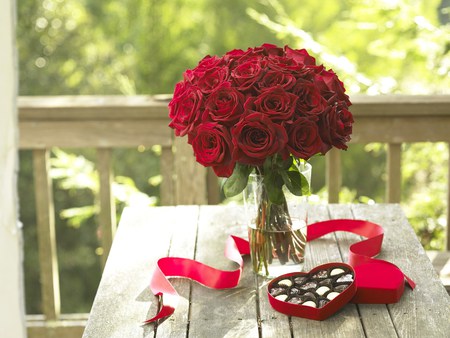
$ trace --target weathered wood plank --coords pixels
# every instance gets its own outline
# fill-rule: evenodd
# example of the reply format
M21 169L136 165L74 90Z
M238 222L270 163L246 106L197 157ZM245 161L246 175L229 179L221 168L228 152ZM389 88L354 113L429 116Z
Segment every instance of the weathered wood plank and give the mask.
M33 121L42 120L68 120L72 121L83 120L102 120L129 119L162 119L167 120L168 110L168 97L139 95L133 96L113 96L115 95L102 96L98 95L92 96L76 95L78 96L21 96L18 100L20 119Z
M97 167L99 174L99 201L100 207L99 220L99 224L101 231L101 242L103 250L102 259L103 268L105 266L116 230L116 211L114 197L112 193L113 174L112 169L112 149L106 148L97 149Z
M153 328L149 326L141 326L144 320L151 317L155 314L157 302L149 288L150 277L158 259L167 256L170 246L170 242L173 226L177 221L177 214L167 207L153 208L135 208L125 208L119 225L112 249L108 258L83 337L101 338L120 337L145 337L153 335Z
M150 146L155 144L168 145L172 144L172 131L167 126L167 121L139 120L128 120L122 116L122 119L115 120L79 121L19 121L20 135L20 141L19 146L23 149L30 149L49 148L54 146L70 148L85 147L108 147L112 148L117 147L134 147L140 145Z
M186 138L177 138L174 140L175 150L175 188L176 204L207 204L206 168L196 162L191 145L188 144Z
M368 219L381 225L385 228L385 233L382 252L379 256L380 259L386 259L401 268L403 272L415 281L417 285L416 289L413 291L406 287L403 295L398 303L388 305L389 312L397 334L401 337L447 337L450 330L450 321L448 317L450 310L450 299L427 257L425 252L404 215L399 205L387 204L389 205L381 205L376 208L366 205L353 205L353 211L355 218Z
M373 142L390 143L435 142L450 142L450 134L447 126L450 125L450 116L446 115L438 116L403 116L399 115L387 116L354 116L358 123L354 123L351 143L368 143Z
M219 204L221 201L220 197L221 193L221 189L219 184L219 180L212 169L211 168L207 168L207 194L208 204L212 205Z
M401 199L401 144L395 143L389 143L387 149L387 170L386 203L399 203Z
M56 320L60 313L60 303L59 276L56 246L54 208L53 200L52 183L50 175L49 150L33 150L33 163L36 209L38 246L39 254L42 301L42 309L47 320Z
M177 206L175 212L177 216L174 224L169 252L169 256L174 257L195 258L195 250L197 230L197 224L199 216L199 206ZM168 337L184 337L189 329L190 317L189 319L191 288L191 280L172 278L171 282L173 286L177 291L180 297L178 306L174 314L166 321L157 327L157 337L167 338Z
M366 337L371 337L375 338L382 337L391 337L396 338L397 335L387 307L383 304L356 304ZM349 247L354 243L361 241L364 238L347 232L336 232L336 237L338 241L339 249L344 262L348 262ZM351 219L355 219L350 205L345 205L331 204L329 207L331 219L339 219L337 218Z
M324 321L316 321L295 317L291 317L294 337L363 337L364 333L355 304L348 304L331 317ZM342 258L334 234L330 234L307 244L307 250L305 258L305 266L304 270L307 271L318 265L331 262L341 262ZM308 215L308 224L329 219L329 213L326 205L315 205L310 208Z
M175 205L175 186L174 182L175 168L175 159L173 151L171 146L163 146L162 148L160 160L160 170L162 177L162 181L160 187L160 191L161 205Z
M59 319L55 321L45 321L45 317L38 315L27 315L27 335L31 338L51 338L55 337L74 338L78 338L82 336L87 320L89 314L77 314L73 315L61 315Z
M447 178L447 222L446 237L445 250L450 251L450 143L447 144L448 148L448 152L449 164L447 168L448 173Z
M251 269L245 268L238 288L223 290L212 290L193 282L189 337L258 337L258 325L255 310L255 289L254 276ZM223 255L225 242L229 234L245 235L246 231L244 224L242 209L231 206L219 208L215 206L201 206L197 244L196 259L206 264L212 265L216 268L230 270L236 268L236 264L225 259ZM247 256L247 267L249 261Z
M405 95L394 94L390 95L379 95L375 96L365 95L352 95L351 100L353 104L350 108L353 113L359 116L391 116L395 115L404 116L416 116L425 115L429 116L434 115L438 116L443 115L449 115L450 95Z
M339 195L341 184L341 157L340 150L336 149L332 149L325 155L326 161L326 182L328 193L328 203L339 203Z
M439 277L447 291L450 295L450 251L425 251Z

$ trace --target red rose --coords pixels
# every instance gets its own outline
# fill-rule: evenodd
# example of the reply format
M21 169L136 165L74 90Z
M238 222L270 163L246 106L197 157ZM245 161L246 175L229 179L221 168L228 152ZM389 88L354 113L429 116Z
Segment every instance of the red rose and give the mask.
M169 116L171 120L169 126L175 130L175 135L179 136L183 136L193 130L196 122L201 115L202 111L203 96L200 90L196 87L184 81L176 84L174 94L172 99L168 106L169 106Z
M298 79L295 86L291 91L298 96L296 107L296 111L301 115L317 115L321 113L325 108L327 102L322 96L317 86L313 83L302 79Z
M231 67L235 60L236 60L242 57L245 53L243 50L239 49L235 49L226 53L223 58L225 62L227 62Z
M287 131L289 139L287 146L289 150L295 157L307 160L316 154L322 151L323 147L323 143L320 137L318 127L316 121L303 117L301 117L292 122L286 124Z
M326 146L326 152L333 146L337 148L346 150L348 148L346 144L351 138L350 136L352 132L353 117L350 111L348 111L346 104L343 102L327 109L321 116L319 123L319 129L321 137Z
M206 72L220 67L225 64L225 60L216 56L212 57L208 55L203 58L194 69L191 70L189 69L184 72L183 76L185 80L193 84L197 84L198 80L203 77Z
M262 77L258 84L258 89L262 91L271 87L280 86L287 90L291 89L296 83L296 79L291 73L278 71L270 70Z
M286 57L291 58L297 62L298 63L306 65L315 65L316 61L314 57L310 56L306 50L305 49L297 50L291 49L290 47L286 46L285 47L285 51Z
M218 57L216 56L212 56L212 57L208 55L209 56L206 56L200 61L195 69L197 71L201 71L205 72L209 70L220 66L224 64L225 63L223 59L223 58Z
M255 98L249 98L244 105L245 108L262 113L268 116L273 120L287 120L293 115L298 97L292 93L286 92L282 87L278 86L267 89L260 94L260 95Z
M274 123L269 117L260 113L254 112L243 117L232 130L232 141L234 145L233 158L236 162L251 165L262 165L267 157L280 153L286 159L289 155L286 148L287 136L285 129L281 125Z
M234 169L235 163L232 159L231 152L232 143L228 128L225 127L216 123L204 123L199 126L194 137L190 141L197 161L201 164L207 167L212 167L217 176L224 177L229 177L232 173Z
M284 56L274 56L269 58L268 64L268 68L272 70L283 72L289 72L293 74L301 74L302 70L304 69L304 65L300 63L298 63L294 60L290 58L288 58Z
M242 58L237 61L238 63L236 67L232 71L231 75L234 83L237 88L241 91L245 91L254 85L256 81L260 79L262 75L262 70L266 62L262 62L259 57L255 57L247 58Z
M219 86L226 81L228 77L229 71L227 67L214 67L216 68L209 69L205 71L194 70L194 76L196 77L196 81L194 82L203 93L208 94L212 92Z
M344 101L349 107L351 104L349 98L345 93L345 89L343 84L338 78L336 74L331 70L324 70L319 74L316 75L314 80L317 85L321 91L323 96L324 96L328 103L333 104L338 101Z
M252 53L258 54L262 54L268 56L281 56L285 55L283 49L273 44L270 44L266 43L258 47L256 47L252 49Z
M206 101L205 106L205 110L203 116L203 120L208 120L208 119L226 124L231 124L238 120L243 112L244 95L241 93L228 82L226 82L221 85L213 92L210 95Z

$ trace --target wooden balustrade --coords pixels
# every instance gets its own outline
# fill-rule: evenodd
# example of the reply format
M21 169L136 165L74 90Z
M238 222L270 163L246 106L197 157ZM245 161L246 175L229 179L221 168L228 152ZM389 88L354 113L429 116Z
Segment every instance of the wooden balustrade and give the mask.
M99 199L101 208L99 219L103 237L104 258L106 258L114 235L115 227L115 211L111 191L112 170L111 165L111 148L162 145L160 168L163 179L161 186L161 202L166 205L218 203L218 184L213 174L196 163L190 147L184 139L174 138L171 130L168 126L167 99L145 96L59 96L55 97L19 97L19 112L20 148L33 150L39 249L41 272L41 285L43 301L43 318L29 320L28 331L31 337L37 337L65 332L67 337L79 336L84 322L59 314L59 290L58 265L54 233L54 212L48 158L48 152L53 147L76 148L97 148L97 163L100 179ZM450 96L396 96L353 96L351 109L355 116L355 122L352 139L352 143L364 143L379 142L388 144L387 165L386 202L400 203L401 187L401 144L405 142L450 142ZM340 163L340 152L332 150L326 156L326 178L329 202L338 203L341 182ZM447 250L450 246L449 226L447 227ZM450 196L446 204L450 206ZM450 219L447 214L447 225Z

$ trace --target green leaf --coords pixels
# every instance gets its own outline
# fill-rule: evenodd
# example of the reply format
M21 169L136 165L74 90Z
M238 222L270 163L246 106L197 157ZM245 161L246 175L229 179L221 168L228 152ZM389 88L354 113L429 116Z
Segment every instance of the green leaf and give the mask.
M310 189L310 185L306 177L300 172L299 172L301 180L301 185L302 195L310 195L311 193Z
M290 167L294 165L293 160L294 159L290 156L285 160L283 161L282 159L281 164L281 169L285 169L286 170L290 168Z
M282 190L283 183L283 179L277 171L270 171L264 174L264 182L267 192L270 201L275 204L281 205L285 201L284 194Z
M246 165L241 164L237 162L232 175L228 178L227 178L223 186L223 190L226 197L231 197L235 196L240 193L244 190L248 183L248 178L250 174L253 169L253 167Z
M303 195L302 184L302 175L297 171L281 171L281 176L285 185L291 193L297 196L301 196Z

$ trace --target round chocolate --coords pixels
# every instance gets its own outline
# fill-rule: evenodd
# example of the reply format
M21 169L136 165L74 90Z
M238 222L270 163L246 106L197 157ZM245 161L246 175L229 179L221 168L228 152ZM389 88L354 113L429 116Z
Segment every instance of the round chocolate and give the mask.
M288 300L289 303L296 304L301 304L303 301L301 297L292 297L292 298Z
M316 308L317 306L315 302L311 301L307 301L303 303L302 304L302 305L307 306L313 307Z
M298 289L293 287L294 288L292 288L289 290L289 294L294 295L299 293L301 291Z
M334 276L345 272L342 268L335 268L331 270L330 275L330 276Z
M328 286L320 286L316 291L316 293L322 296L323 295L327 292L331 290L330 289Z
M306 277L302 276L298 276L300 277L296 277L294 280L295 283L298 284L302 284L306 279Z
M326 278L327 276L328 275L326 270L321 270L319 271L312 276L312 278Z
M347 284L341 284L343 285L339 285L335 287L334 286L334 291L338 292L342 292L347 288L348 288L349 285Z
M328 293L326 297L327 297L327 299L331 300L337 297L339 294L338 292L331 292L329 293Z
M277 296L274 298L281 301L285 301L286 300L288 296L285 294L281 294Z
M328 303L329 303L329 300L327 299L320 299L319 302L319 306L320 308L324 306Z
M322 286L327 286L331 288L333 286L333 282L331 278L326 278L328 279L325 279L319 282L319 285Z
M311 300L315 300L316 299L316 295L314 293L310 292L307 292L301 297L306 300L307 299Z
M353 282L353 275L351 274L346 274L342 276L337 279L336 282L340 283L341 282Z
M271 288L270 293L270 294L275 297L281 294L285 293L286 289L285 288L277 287Z
M313 288L316 288L317 287L317 283L312 281L308 282L300 286L301 289L305 290Z
M278 283L278 285L282 286L286 286L288 287L292 285L292 281L289 279L282 279L284 280L280 280Z

